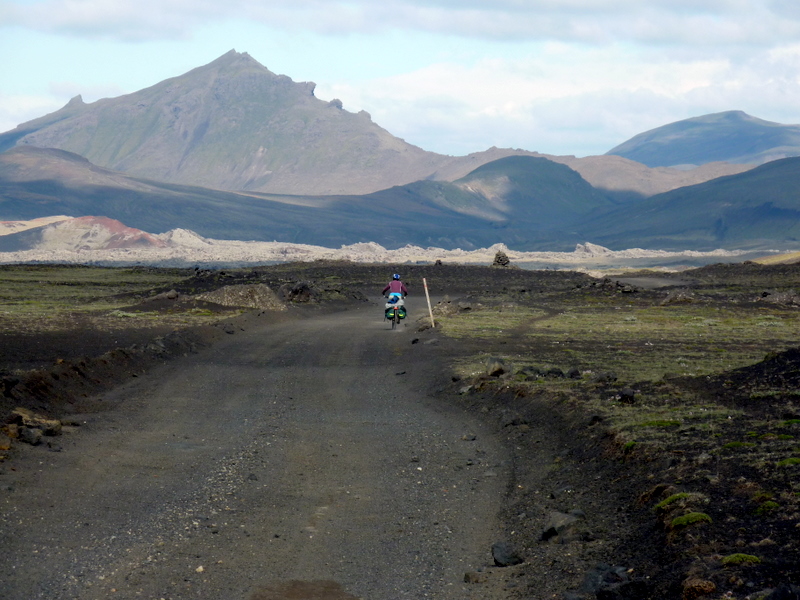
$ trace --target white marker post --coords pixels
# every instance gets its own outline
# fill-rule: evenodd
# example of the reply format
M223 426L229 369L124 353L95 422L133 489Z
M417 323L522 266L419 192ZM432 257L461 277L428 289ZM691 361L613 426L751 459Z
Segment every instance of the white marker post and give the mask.
M429 310L430 317L431 323L432 328L435 328L434 316L433 316L431 303L429 294L428 289L426 278L423 278L423 281L425 293Z

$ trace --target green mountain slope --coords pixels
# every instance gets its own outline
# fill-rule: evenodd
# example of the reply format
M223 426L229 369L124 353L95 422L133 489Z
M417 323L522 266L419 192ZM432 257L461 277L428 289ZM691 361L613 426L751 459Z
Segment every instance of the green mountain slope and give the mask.
M508 221L525 220L542 227L559 227L599 210L611 209L614 205L605 195L594 188L572 169L544 158L515 156L497 160L477 168L465 177L453 183L460 188L480 192L495 209Z
M654 196L634 205L627 205L589 221L585 221L577 227L588 240L616 249L636 247L708 250L718 248L779 248L796 247L800 239L800 158L788 158L767 163L749 171Z
M610 150L607 154L621 156L652 167L684 165L700 165L717 161L759 164L778 159L800 155L800 125L784 125L755 118L741 111L729 111L679 121L639 134Z
M614 208L615 204L605 195L595 189L570 168L541 157L513 156L500 159L479 167L464 177L452 182L421 181L366 195L377 202L402 202L409 198L464 215L472 216L506 228L521 224L532 231L564 227L598 210Z

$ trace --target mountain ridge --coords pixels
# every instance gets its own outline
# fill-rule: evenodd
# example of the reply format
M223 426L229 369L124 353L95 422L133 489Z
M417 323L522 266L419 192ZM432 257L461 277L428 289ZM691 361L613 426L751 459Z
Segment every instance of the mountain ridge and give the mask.
M409 244L470 249L503 243L518 250L566 250L587 239L616 250L637 246L658 249L682 250L749 247L773 248L796 244L794 234L787 234L800 199L789 192L800 187L800 169L776 169L782 161L638 201L620 202L595 189L572 169L540 156L507 157L483 165L455 182L425 180L364 195L292 196L256 192L238 193L146 180L101 168L65 151L22 146L0 154L0 214L6 220L22 220L59 214L78 216L103 215L142 230L158 232L179 228L192 229L202 236L219 239L277 241L333 247L361 242L376 242L393 249ZM747 219L734 214L736 207L750 207L753 196L761 198L759 206L769 201L769 194L784 194L781 206L787 211L772 217L774 236L762 227L757 238L749 239L746 228L715 233L707 218L717 202L743 227ZM660 228L651 213L664 218ZM674 233L682 228L688 232L683 237ZM709 199L721 194L719 202Z
M536 231L569 223L597 206L614 204L567 167L539 157L516 157L556 183L545 189L516 190L512 204L529 203L540 208L535 220L518 218L517 210L487 216L470 211L470 206L492 204L478 194L448 182L422 181L366 195L292 196L257 193L235 193L147 180L104 169L63 151L22 146L0 154L0 212L5 220L21 220L58 214L107 216L139 229L159 232L176 228L191 229L204 236L213 238L314 243L327 246L374 241L393 248L410 243L448 247L472 247L495 244L499 235L509 242L525 246L535 241ZM574 204L571 211L559 210L558 181L582 196L584 202ZM512 184L527 176L525 167L508 167L506 174ZM541 218L549 205L555 207L546 221Z
M542 156L569 166L594 185L620 198L635 199L745 169L741 166L715 165L690 172L653 170L637 163L610 156L578 158L569 156L557 157L519 149L493 148L458 158L426 151L402 140L374 123L367 112L349 113L336 98L327 102L314 97L314 82L295 82L285 75L276 75L247 54L232 50L212 62L133 93L85 104L79 95L58 111L19 125L15 130L0 134L0 151L23 145L58 148L81 155L94 164L141 178L214 189L300 195L341 194L365 194L426 179L452 181L464 176L482 164L511 155Z
M694 166L712 161L721 161L737 164L763 164L770 161L800 155L800 125L786 125L760 119L738 110L710 114L674 122L639 134L608 151L606 155L618 155L641 163L651 167Z
M619 243L621 236L634 246L646 240L657 247L667 249L678 249L690 244L696 249L729 248L795 248L800 246L800 157L790 157L766 163L744 173L729 176L663 193L633 204L614 209L592 221L579 224L576 228L585 234L591 230L598 234L592 237L599 244Z

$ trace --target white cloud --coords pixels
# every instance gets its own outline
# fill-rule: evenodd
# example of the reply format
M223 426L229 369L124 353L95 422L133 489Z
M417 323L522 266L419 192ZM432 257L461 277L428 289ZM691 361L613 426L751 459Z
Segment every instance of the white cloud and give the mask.
M681 61L642 52L628 46L611 46L601 50L546 43L538 53L512 60L490 59L468 65L440 62L402 75L358 83L318 86L317 96L342 98L348 110L366 109L381 126L421 148L459 155L496 145L522 148L555 154L600 154L637 133L692 116L740 108L760 118L791 122L797 118L796 99L800 93L800 47L772 50L752 56L743 65L719 58Z
M5 2L0 14L5 23L22 25L32 29L77 35L141 40L188 37L196 26L228 19L253 19L269 27L329 34L374 33L390 30L424 31L474 38L502 40L555 40L602 44L625 40L645 44L687 44L702 47L737 44L770 45L782 40L796 39L800 33L800 12L793 1L735 0L676 1L658 0L489 0L456 1L402 0L224 0L46 0L23 2Z
M13 95L0 93L0 134L16 128L20 124L39 117L59 109L64 105L50 96Z
M325 99L340 98L348 111L367 110L379 125L423 148L459 155L497 145L562 154L601 153L639 132L690 116L735 109L778 122L800 122L796 99L800 93L800 4L793 0L225 0L8 0L0 4L0 48L4 32L28 32L7 46L31 48L14 68L7 64L0 95L0 131L59 108L79 92L86 101L131 92L209 61L209 48L246 50L272 71L318 82L317 96Z

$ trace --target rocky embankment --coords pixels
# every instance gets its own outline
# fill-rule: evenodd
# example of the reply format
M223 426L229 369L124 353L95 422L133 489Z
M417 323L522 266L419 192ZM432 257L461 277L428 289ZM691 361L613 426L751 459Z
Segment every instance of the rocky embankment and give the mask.
M587 270L617 266L643 266L640 261L651 261L663 264L701 264L744 260L746 252L720 249L708 252L691 251L675 252L634 248L616 251L591 243L578 244L573 252L525 252L512 250L501 244L475 250L428 248L409 245L396 249L388 249L374 242L360 243L334 248L288 243L208 239L186 229L176 229L160 234L151 234L130 228L110 219L87 217L76 219L60 216L57 221L45 223L5 222L0 229L0 250L0 264L31 263L73 263L109 266L147 265L165 267L206 267L229 268L261 264L323 260L344 260L362 263L434 263L438 261L459 264L491 264L498 251L505 252L513 263L539 268L567 268L575 270ZM25 233L17 243L11 245L9 235Z

